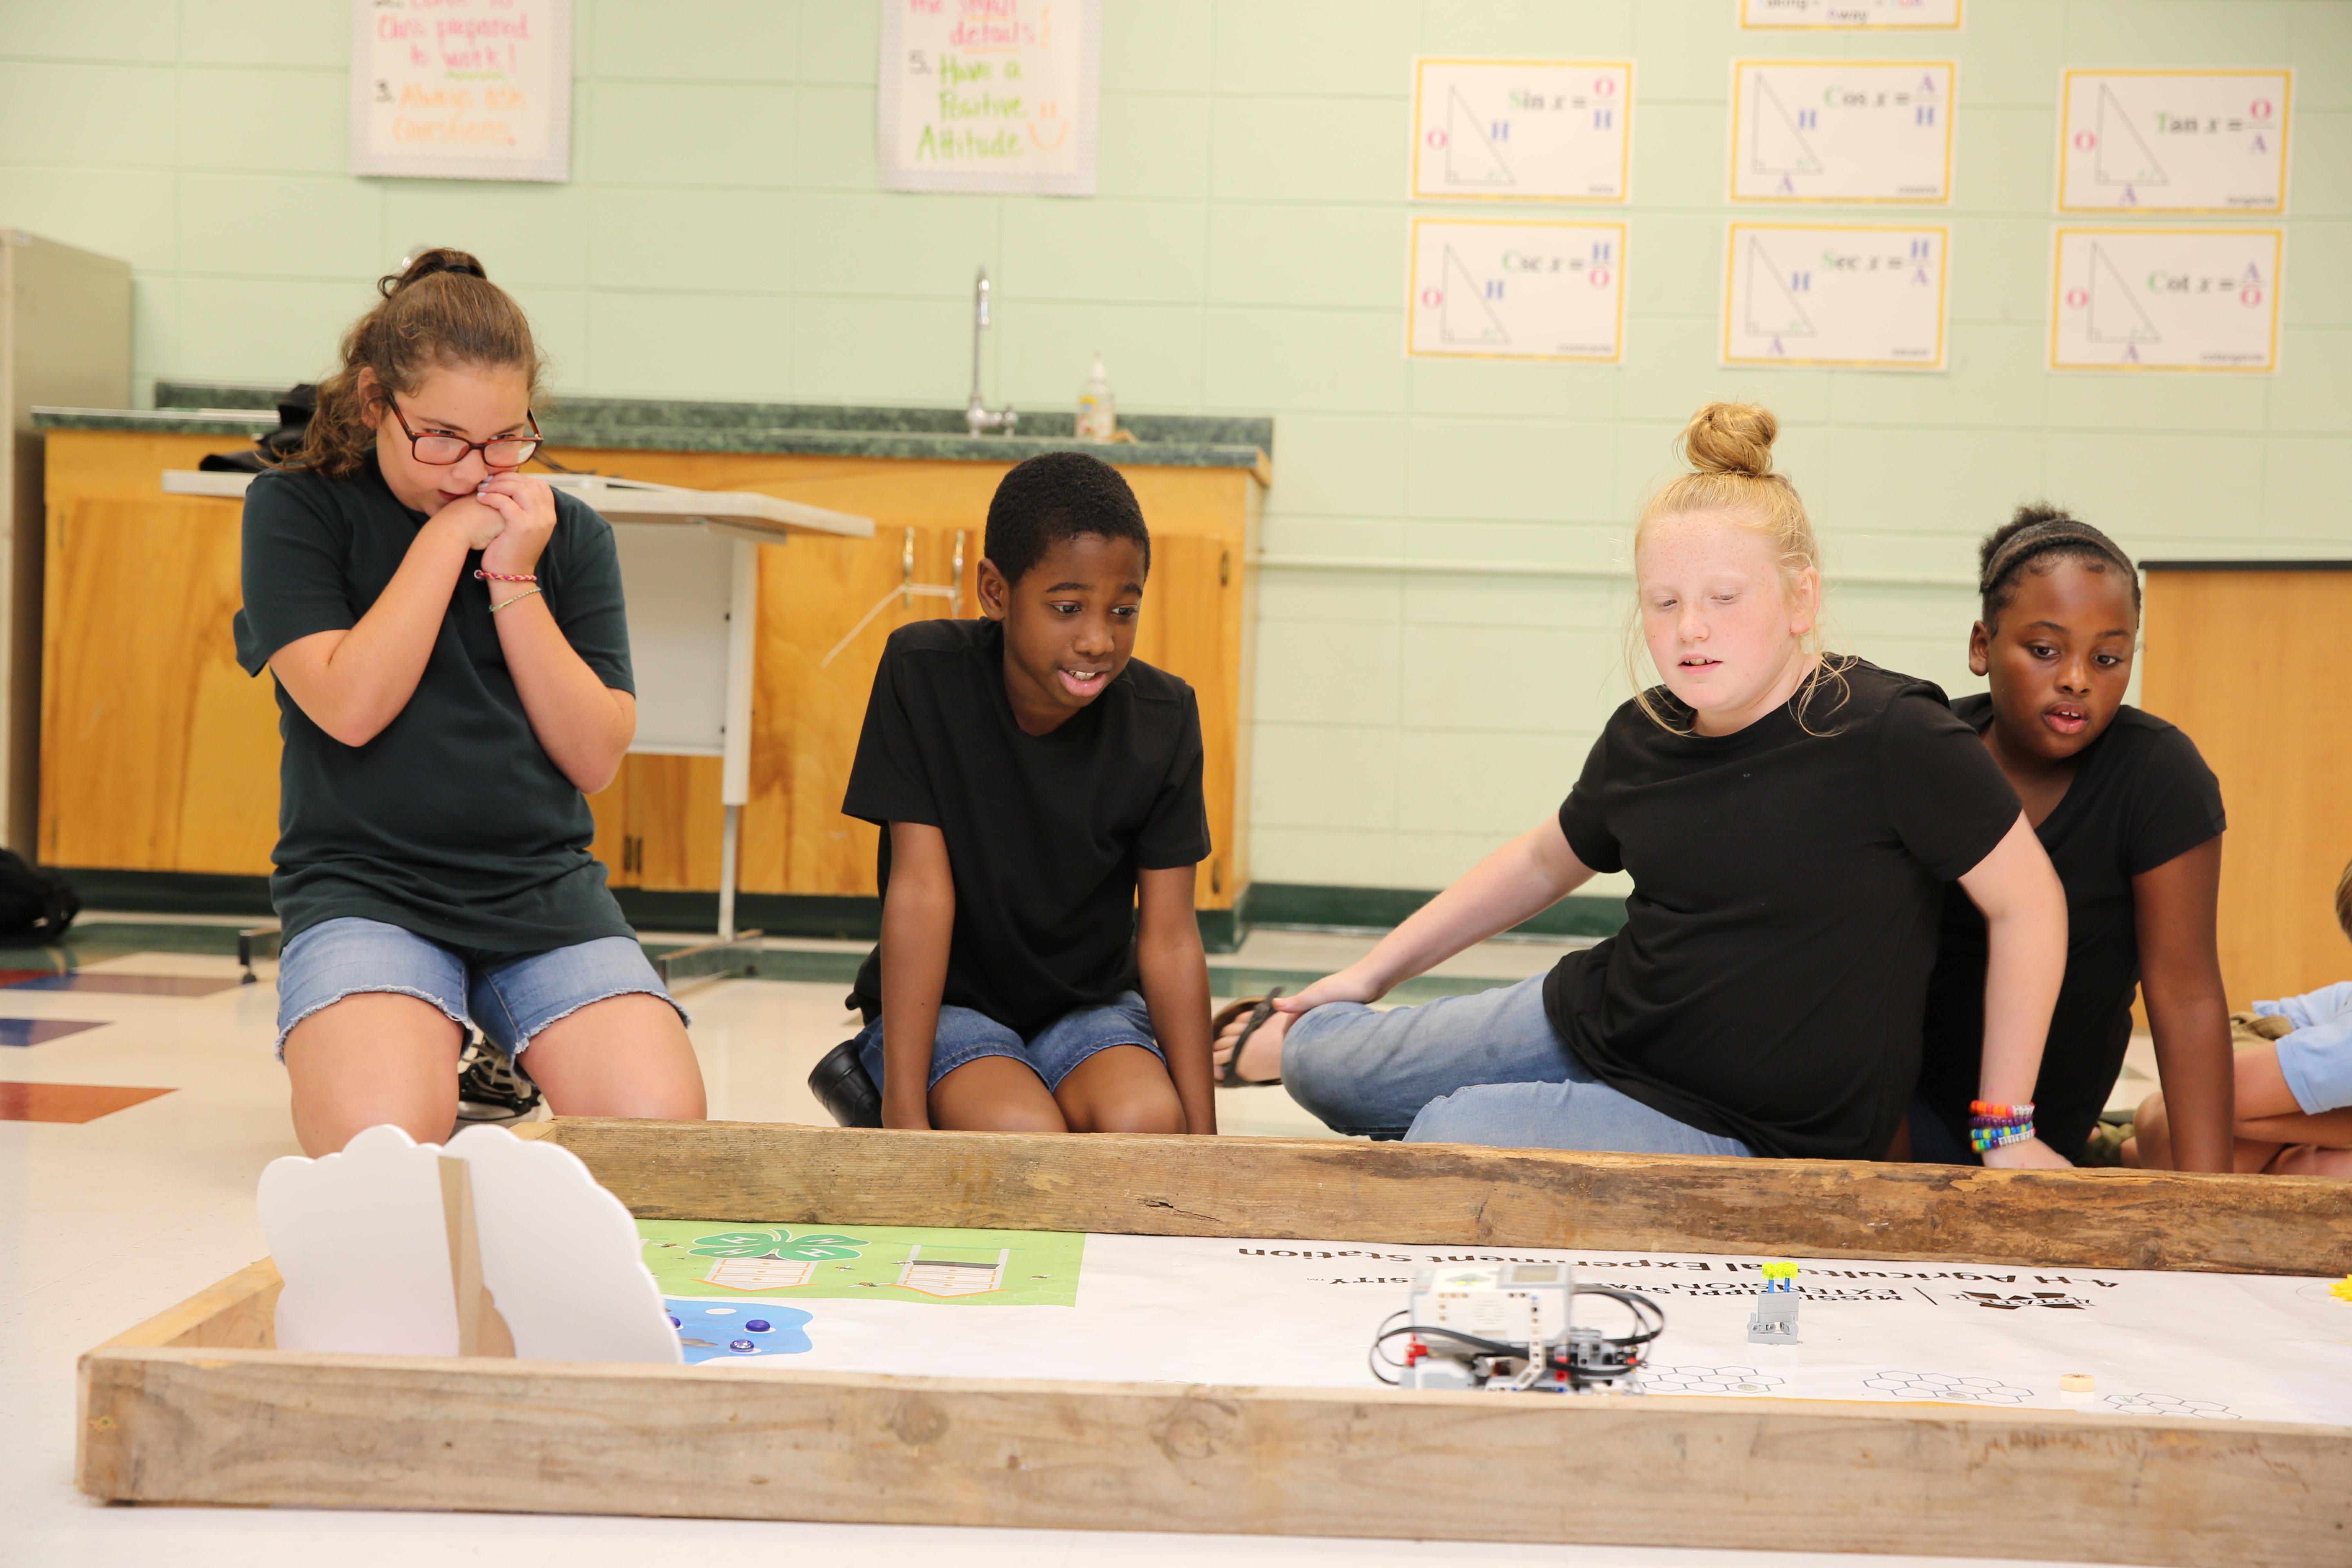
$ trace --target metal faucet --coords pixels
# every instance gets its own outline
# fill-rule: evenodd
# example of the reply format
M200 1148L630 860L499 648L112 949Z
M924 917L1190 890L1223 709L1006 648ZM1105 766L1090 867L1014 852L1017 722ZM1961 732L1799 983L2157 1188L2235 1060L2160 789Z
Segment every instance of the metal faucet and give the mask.
M998 411L987 409L982 395L982 334L990 324L989 300L991 286L984 266L977 270L974 293L974 313L971 386L965 416L970 433L976 437L993 428L1011 435L1019 416L1009 405Z

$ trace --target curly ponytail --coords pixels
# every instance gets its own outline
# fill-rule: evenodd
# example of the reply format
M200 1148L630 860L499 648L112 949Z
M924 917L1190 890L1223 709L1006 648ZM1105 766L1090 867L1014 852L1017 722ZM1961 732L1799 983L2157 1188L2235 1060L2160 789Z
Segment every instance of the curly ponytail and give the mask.
M302 447L285 465L337 479L362 469L374 446L375 433L366 421L362 373L372 373L378 393L412 394L431 370L457 365L523 371L534 405L541 395L544 367L525 313L507 292L489 281L481 262L464 251L436 247L419 253L400 271L377 280L381 301L353 324L342 340L340 368L319 384L318 404Z

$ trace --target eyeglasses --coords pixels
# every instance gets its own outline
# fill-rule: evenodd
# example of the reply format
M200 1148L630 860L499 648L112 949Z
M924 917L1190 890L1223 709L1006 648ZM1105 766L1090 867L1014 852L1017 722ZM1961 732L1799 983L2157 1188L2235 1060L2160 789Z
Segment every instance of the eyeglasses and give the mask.
M434 433L419 437L407 424L395 400L387 397L385 401L410 443L416 460L429 466L454 466L474 451L482 453L485 463L492 468L519 468L534 456L543 442L534 417L527 414L532 434L528 437L499 437L485 442L468 442L461 436Z

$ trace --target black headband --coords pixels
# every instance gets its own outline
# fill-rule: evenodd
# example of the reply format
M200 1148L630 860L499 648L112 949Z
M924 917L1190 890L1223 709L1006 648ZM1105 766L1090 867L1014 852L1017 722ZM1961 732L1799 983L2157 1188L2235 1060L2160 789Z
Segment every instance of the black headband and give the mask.
M2009 574L2035 555L2055 549L2088 550L2128 574L2133 571L2128 561L2110 540L2087 525L2072 519L2053 519L2029 524L2002 543L1982 568L1979 595L1988 598Z

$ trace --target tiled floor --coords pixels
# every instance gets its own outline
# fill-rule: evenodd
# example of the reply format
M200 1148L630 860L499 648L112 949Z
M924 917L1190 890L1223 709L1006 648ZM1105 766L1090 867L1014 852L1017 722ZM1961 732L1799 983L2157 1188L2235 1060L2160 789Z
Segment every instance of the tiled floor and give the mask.
M12 1014L94 1026L0 1056L0 1074L25 1084L170 1091L82 1122L0 1121L0 1561L14 1568L308 1568L449 1562L631 1568L655 1559L853 1560L887 1568L951 1559L971 1568L1045 1568L1066 1563L1146 1568L1215 1558L1224 1568L1643 1565L1646 1568L1826 1568L1866 1560L1805 1553L1756 1553L584 1518L96 1507L71 1489L75 1360L79 1352L220 1279L266 1252L253 1207L255 1182L268 1159L297 1152L287 1123L283 1074L271 1059L274 987L237 985L230 921L180 927L93 921L76 934L86 973L175 977L219 984L200 995L143 988L0 993ZM719 983L688 994L716 1117L819 1121L803 1080L810 1064L849 1031L839 977ZM1363 951L1355 939L1269 932L1221 968L1309 979ZM1319 1133L1276 1089L1226 1092L1220 1114L1236 1132ZM1455 963L1455 978L1508 980L1542 971L1558 951L1539 944L1493 944ZM854 952L814 943L792 962L836 967ZM1562 1455L1563 1484L1572 1484L1576 1456Z

